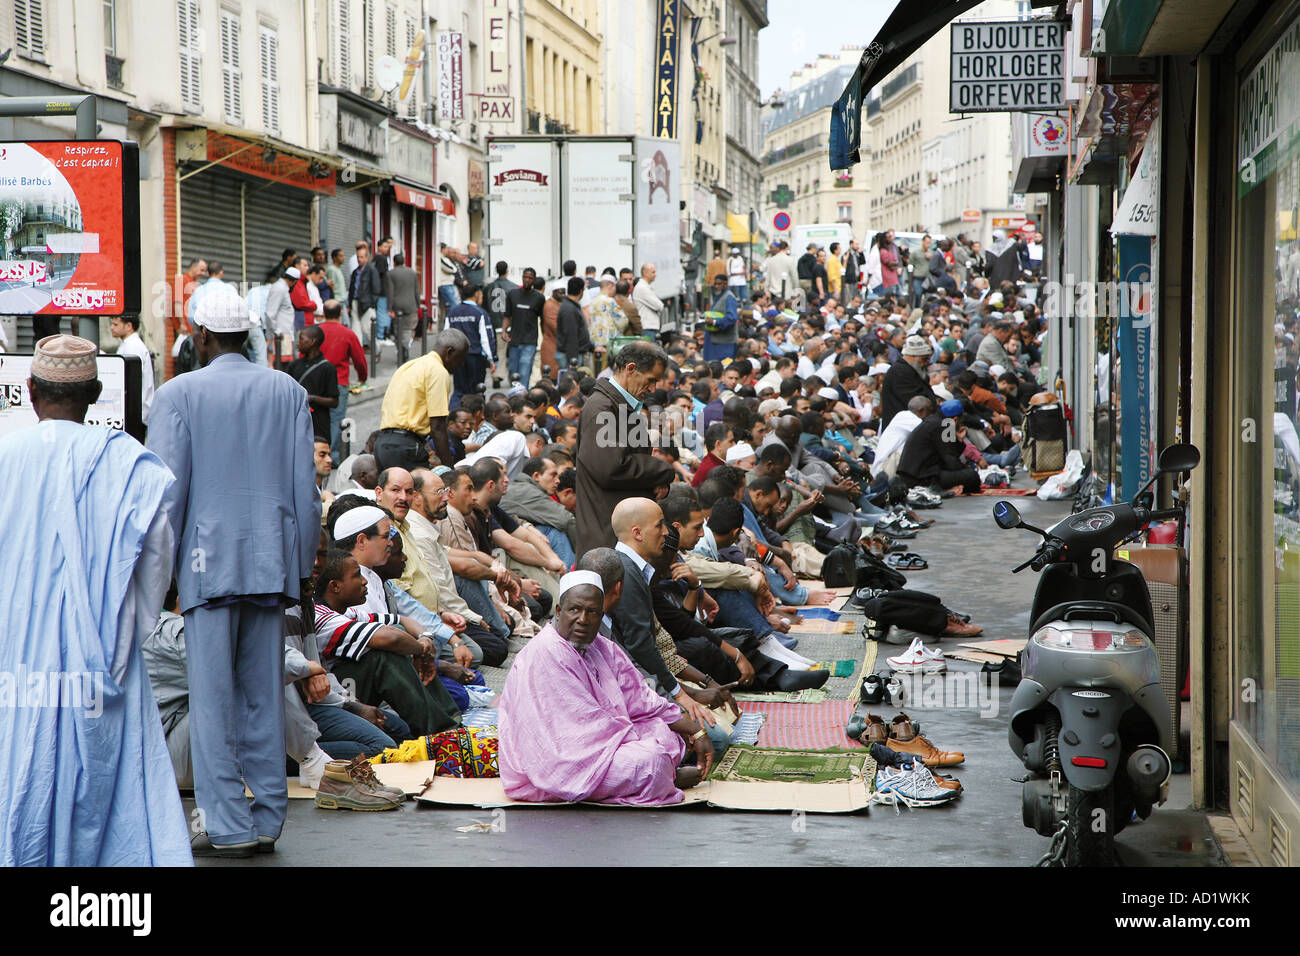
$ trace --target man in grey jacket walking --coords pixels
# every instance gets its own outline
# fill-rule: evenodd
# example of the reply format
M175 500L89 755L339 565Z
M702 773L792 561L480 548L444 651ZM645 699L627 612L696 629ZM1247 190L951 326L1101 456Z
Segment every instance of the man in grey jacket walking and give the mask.
M419 278L416 272L406 264L403 253L393 255L393 266L385 273L384 282L389 316L393 319L399 364L406 363L413 337L413 322L418 311L420 297Z
M151 412L148 445L177 477L164 502L176 545L177 609L185 618L195 796L203 829L192 838L194 855L245 856L274 849L288 809L285 777L283 609L299 602L310 581L319 538L321 499L315 480L312 422L305 389L290 377L252 364L242 354L250 324L247 306L234 290L224 288L205 297L194 316L200 369L172 379L158 389ZM244 796L245 782L255 795L251 807Z

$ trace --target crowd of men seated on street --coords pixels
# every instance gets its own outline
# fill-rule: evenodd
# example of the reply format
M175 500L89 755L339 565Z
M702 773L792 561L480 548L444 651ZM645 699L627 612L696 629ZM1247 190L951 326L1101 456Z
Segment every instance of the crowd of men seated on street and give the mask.
M285 614L286 752L305 786L316 786L328 760L376 754L407 739L456 727L464 711L488 699L481 667L502 667L519 639L546 637L550 658L532 652L504 692L501 771L516 798L662 802L697 780L727 739L710 712L735 706L730 690L787 691L822 686L829 673L800 654L790 632L803 606L831 603L819 580L822 559L835 546L901 527L911 488L958 496L979 491L982 469L1017 465L1021 422L1036 391L1042 327L1033 306L1009 283L993 294L934 296L916 310L896 296L826 300L802 314L762 293L742 315L733 357L704 362L704 335L627 346L597 378L581 369L535 383L463 394L409 468L396 464L379 431L357 453L332 466L328 428L317 437L317 478L325 505L316 565L314 621L304 622L297 607ZM660 373L639 404L654 452L673 476L665 494L629 493L608 518L617 547L578 549L576 463L581 412L603 379L645 362ZM576 749L563 762L536 737L575 719L589 720L594 735L627 732L647 746L646 766L670 765L672 774L621 786L629 766L583 780ZM181 786L189 779L181 618L168 611L145 648ZM577 660L607 662L596 685L575 684ZM686 742L665 745L658 730L634 730L653 717ZM546 784L528 772L546 762L571 774L567 784L557 769ZM689 750L702 765L682 776L676 765ZM601 723L613 710L626 715L620 731Z

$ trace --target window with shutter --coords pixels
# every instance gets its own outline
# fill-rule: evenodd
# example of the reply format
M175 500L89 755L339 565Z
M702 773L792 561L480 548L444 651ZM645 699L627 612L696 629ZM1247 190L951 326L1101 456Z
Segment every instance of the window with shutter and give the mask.
M405 115L411 119L415 119L417 115L418 84L414 75L405 103ZM417 30L415 20L407 19L406 24L406 40L403 61L403 76L407 67L405 57L411 57Z
M363 86L369 95L373 96L376 87L375 80L375 44L373 10L370 0L363 0L361 6L363 22L362 26L364 65Z
M397 51L397 15L395 7L388 4L385 8L385 53L390 57L396 57ZM391 110L396 110L396 91L389 91L384 97L385 105Z
M260 51L263 123L266 132L278 135L280 131L280 86L278 78L278 33L272 28L262 26L260 32Z
M20 53L36 59L44 59L44 33L43 0L13 0L15 43Z
M336 68L335 82L340 88L351 89L354 82L351 69L351 47L350 0L334 0Z
M223 106L226 122L236 125L243 125L242 107L242 73L240 65L240 22L237 13L225 10L221 11L221 45Z
M201 69L202 57L199 39L199 0L177 0L177 27L180 73L180 83L182 106L186 111L201 112Z

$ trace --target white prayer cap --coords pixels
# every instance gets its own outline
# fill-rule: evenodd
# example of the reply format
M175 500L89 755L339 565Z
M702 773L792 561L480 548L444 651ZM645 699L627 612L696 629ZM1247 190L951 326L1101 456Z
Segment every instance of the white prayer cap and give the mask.
M999 364L994 364L989 367L989 373L995 379L1001 376L1006 370L1004 367Z
M96 344L74 335L56 334L41 338L36 344L30 367L31 377L50 383L67 383L93 381L98 377Z
M871 367L868 374L869 377L881 374L879 375L887 374L890 370L890 365L882 362Z
M335 524L334 535L334 541L344 541L352 539L355 535L375 525L388 516L381 509L372 505L364 505L347 511L339 517Z
M301 278L301 272L295 267L290 267L285 270L284 276L293 278L294 280Z
M768 398L759 403L758 410L759 414L764 418L785 407L787 404L784 399L774 398Z
M204 295L195 309L194 324L207 328L209 331L222 333L248 331L252 325L249 308L247 304L231 286L224 286Z
M570 571L561 577L559 583L559 593L557 597L557 603L569 589L579 586L592 586L604 594L603 580L597 572L586 570Z
M756 455L755 451L749 443L745 442L741 442L729 448L726 454L726 463L731 464L744 458Z
M814 372L814 376L829 386L835 376L835 371L824 366Z
M832 401L839 401L839 394L834 388L826 387L818 390L818 395L822 398Z

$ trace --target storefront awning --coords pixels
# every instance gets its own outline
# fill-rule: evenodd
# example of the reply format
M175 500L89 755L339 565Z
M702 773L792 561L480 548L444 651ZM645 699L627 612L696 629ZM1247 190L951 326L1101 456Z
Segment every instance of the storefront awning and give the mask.
M424 210L434 211L447 216L455 216L455 206L453 200L449 197L426 190L417 189L399 182L393 182L394 190L397 201Z
M727 213L727 225L730 231L730 242L738 244L747 244L758 241L758 237L751 234L749 230L747 218Z
M830 137L830 169L844 169L859 162L861 114L868 93L952 20L978 5L981 0L907 0L895 3L894 10L863 53L853 76L832 109Z
M185 179L207 167L218 165L259 178L329 195L336 191L336 173L342 171L354 177L388 178L387 174L377 170L364 169L352 164L344 165L335 157L294 146L271 137L251 135L245 130L214 123L202 123L189 128L189 132L205 134L200 156L183 156L178 152L178 159L200 159L203 165L184 174L181 178Z
M1148 131L1159 112L1159 85L1152 83L1095 84L1079 107L1076 122L1077 139L1076 158L1069 172L1070 181L1079 184L1105 184L1114 182L1118 162L1134 159L1138 156Z
M1195 55L1201 51L1233 5L1234 0L1125 0L1109 3L1103 16L1099 35L1103 38L1101 45L1094 44L1094 54L1107 56L1134 56Z

